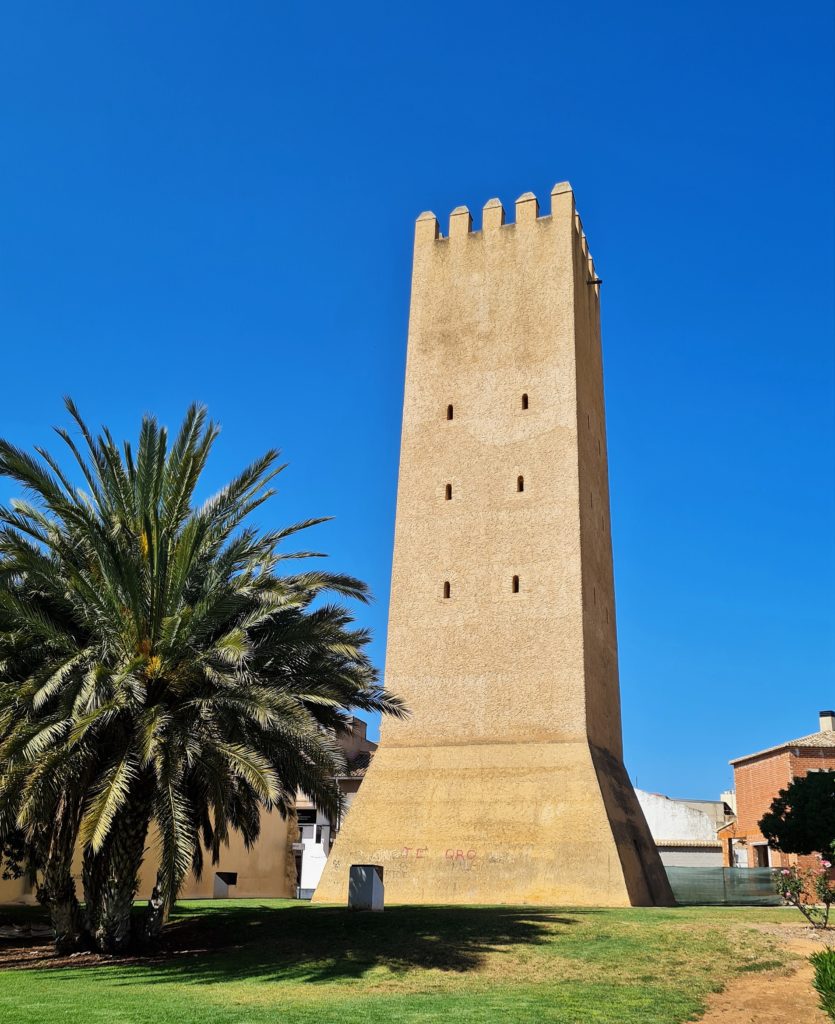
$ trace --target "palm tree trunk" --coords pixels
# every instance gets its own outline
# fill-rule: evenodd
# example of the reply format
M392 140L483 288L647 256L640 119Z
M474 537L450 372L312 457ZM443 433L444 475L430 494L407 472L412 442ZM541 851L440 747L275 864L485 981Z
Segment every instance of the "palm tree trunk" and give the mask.
M38 901L47 908L53 930L56 953L63 954L75 951L80 947L83 929L80 909L75 890L75 884L70 871L51 865L45 873L37 894Z
M150 806L147 800L139 799L119 814L114 822L110 838L98 853L86 852L83 872L88 928L98 950L111 954L124 952L130 945L132 937L131 924L132 908L138 886L138 874L143 858L150 817Z
M63 799L56 812L56 819L45 854L42 881L37 890L38 901L47 908L53 930L56 952L63 954L77 950L80 946L83 929L82 919L71 868L77 830L76 815Z

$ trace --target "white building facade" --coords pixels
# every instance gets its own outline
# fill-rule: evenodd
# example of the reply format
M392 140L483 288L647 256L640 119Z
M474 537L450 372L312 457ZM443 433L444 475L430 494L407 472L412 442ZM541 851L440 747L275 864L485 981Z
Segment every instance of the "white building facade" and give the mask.
M665 867L722 867L722 846L716 835L717 826L723 822L724 814L722 801L682 801L636 789L636 794Z

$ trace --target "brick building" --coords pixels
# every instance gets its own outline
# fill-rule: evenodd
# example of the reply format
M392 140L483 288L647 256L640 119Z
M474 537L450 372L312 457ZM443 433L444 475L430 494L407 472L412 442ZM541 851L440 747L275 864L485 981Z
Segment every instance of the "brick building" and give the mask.
M784 867L808 860L769 849L758 827L758 823L780 790L786 788L792 780L802 777L813 771L835 771L835 711L821 711L819 731L731 761L734 770L737 819L717 831L722 843L725 866L750 867Z

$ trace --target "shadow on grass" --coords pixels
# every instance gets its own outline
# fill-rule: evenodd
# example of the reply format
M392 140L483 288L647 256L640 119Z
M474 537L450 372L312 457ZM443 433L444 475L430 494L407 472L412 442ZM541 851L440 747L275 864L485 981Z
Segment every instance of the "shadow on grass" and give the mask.
M575 924L578 918L558 915L551 910L517 907L391 907L381 914L351 912L341 908L294 905L286 907L253 906L220 908L216 904L205 909L190 907L167 928L168 957L136 962L129 970L119 965L108 969L108 978L124 984L145 984L151 981L179 983L215 983L252 980L298 983L358 979L377 966L400 974L418 968L464 973L481 967L488 953L509 951L512 947L540 945L555 939L561 928Z

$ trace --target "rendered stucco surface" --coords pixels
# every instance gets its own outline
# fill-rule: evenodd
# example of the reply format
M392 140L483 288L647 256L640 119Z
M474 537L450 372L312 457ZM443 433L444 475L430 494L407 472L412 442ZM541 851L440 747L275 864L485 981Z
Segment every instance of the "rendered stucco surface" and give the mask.
M387 900L420 903L562 902L615 905L669 903L673 897L621 759L622 754L597 283L569 185L561 184L553 191L551 216L541 217L531 193L516 202L516 224L506 224L498 200L486 204L482 230L474 233L465 207L453 211L448 238L440 237L435 215L424 214L417 220L387 656L387 685L407 701L414 713L408 722L385 722L380 748L334 847L315 900L344 903L351 863L383 864Z
M693 840L716 841L716 827L709 815L663 795L636 790L636 795L643 811L654 840Z

